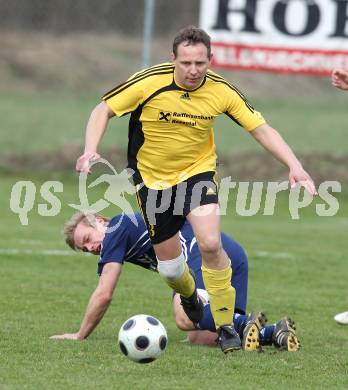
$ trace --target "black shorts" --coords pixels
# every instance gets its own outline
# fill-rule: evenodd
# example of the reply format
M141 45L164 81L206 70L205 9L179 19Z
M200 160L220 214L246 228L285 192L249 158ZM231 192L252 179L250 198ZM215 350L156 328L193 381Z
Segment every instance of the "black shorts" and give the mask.
M181 228L185 222L186 217L191 211L200 206L208 204L218 204L218 190L217 185L214 179L215 172L204 172L191 177L184 181L172 187L162 190L156 190L150 189L143 185L137 192L137 198L143 217L148 229L152 243L157 244L162 242L174 236Z

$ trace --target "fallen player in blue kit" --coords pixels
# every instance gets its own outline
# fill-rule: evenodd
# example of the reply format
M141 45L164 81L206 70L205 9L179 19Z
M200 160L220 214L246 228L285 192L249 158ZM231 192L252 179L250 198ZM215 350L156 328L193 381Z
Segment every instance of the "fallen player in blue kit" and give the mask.
M146 226L140 214L135 214L137 225L126 215L122 214L109 219L97 214L89 214L77 213L66 223L64 231L66 242L73 249L91 253L99 256L98 268L99 282L88 303L85 314L78 332L52 336L50 338L79 340L86 339L102 319L112 300L113 294L120 276L124 263L132 263L153 271L157 272L157 260L148 233ZM233 318L234 326L242 341L242 348L247 351L260 351L263 345L273 345L278 348L289 351L297 351L299 347L299 342L295 331L294 324L289 318L285 318L270 326L265 326L266 318L262 312L256 312L246 315L248 280L248 260L243 248L233 239L222 233L221 238L222 244L231 261L232 273L231 285L236 289L235 309ZM198 293L204 305L204 315L202 320L195 324L191 322L182 308L180 295L175 293L173 297L173 307L176 324L180 329L188 333L188 339L192 344L216 345L217 334L213 318L210 310L209 297L204 285L201 270L201 256L190 224L186 222L180 231L181 244L189 267L194 276Z

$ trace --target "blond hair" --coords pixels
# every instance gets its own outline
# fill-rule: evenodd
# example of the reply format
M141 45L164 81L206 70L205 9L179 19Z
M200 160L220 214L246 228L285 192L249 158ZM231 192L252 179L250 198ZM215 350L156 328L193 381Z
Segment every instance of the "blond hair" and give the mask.
M73 215L64 225L63 234L66 242L70 248L76 251L80 249L76 247L74 239L74 234L77 227L80 223L86 226L95 227L96 225L96 218L98 217L108 221L109 219L102 216L93 212L89 211L87 212L78 212Z

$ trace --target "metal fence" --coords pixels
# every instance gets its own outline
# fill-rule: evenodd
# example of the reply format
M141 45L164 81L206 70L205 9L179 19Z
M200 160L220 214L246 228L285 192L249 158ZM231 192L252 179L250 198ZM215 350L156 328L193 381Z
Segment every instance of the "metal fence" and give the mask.
M173 35L180 29L190 24L199 25L200 0L20 0L0 0L0 67L1 79L0 92L20 90L48 90L64 88L76 91L91 90L100 92L109 89L110 85L119 83L141 67L166 61L169 57ZM297 96L299 90L313 96L328 92L327 80L310 78L302 76L289 76L236 71L226 76L243 89L252 90L254 96L264 96L265 90L271 95L290 95ZM153 19L153 31L147 49L144 50L144 36L152 31L144 29L146 1L153 1L154 6ZM269 89L269 83L276 86Z
M40 90L55 88L92 89L107 88L110 82L120 82L138 69L168 59L173 35L181 28L190 24L198 25L200 0L88 0L0 0L0 13L1 17L0 32L0 69L2 81L1 90L26 88ZM153 24L146 26L146 10L150 3L154 4L151 13Z

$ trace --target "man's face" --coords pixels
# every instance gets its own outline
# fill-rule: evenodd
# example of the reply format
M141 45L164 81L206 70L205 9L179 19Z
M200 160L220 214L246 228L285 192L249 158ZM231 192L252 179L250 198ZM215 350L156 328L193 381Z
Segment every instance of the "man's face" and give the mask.
M82 251L91 253L99 256L101 249L101 244L105 236L105 233L107 229L107 223L102 219L96 219L96 227L88 226L82 223L79 223L76 228L74 234L74 242L76 247Z
M172 60L175 65L175 79L178 84L188 90L192 90L198 87L202 82L211 63L211 56L209 59L207 48L203 43L199 43L192 45L187 45L187 42L180 43L177 48L177 57L172 52Z

